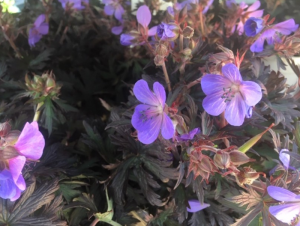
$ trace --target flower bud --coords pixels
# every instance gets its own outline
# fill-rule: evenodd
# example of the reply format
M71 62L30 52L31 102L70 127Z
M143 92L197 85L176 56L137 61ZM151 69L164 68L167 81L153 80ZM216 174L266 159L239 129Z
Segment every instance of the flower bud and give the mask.
M192 27L188 26L184 28L183 31L183 36L186 38L192 38L194 34L194 29Z
M229 153L222 151L218 151L214 156L213 161L214 159L214 163L218 168L222 169L226 169L229 168L230 164L230 157Z
M229 153L231 162L235 165L238 166L246 163L252 161L247 155L239 151L232 151Z
M164 57L159 55L156 55L154 59L154 62L156 66L162 66L164 63Z
M166 57L169 55L169 51L167 47L167 46L162 43L160 43L156 45L155 53L158 55Z
M257 172L253 169L249 167L243 167L237 175L236 173L236 179L238 184L241 185L247 184L250 185L257 179L258 179L260 174L264 174L263 173L259 173Z
M185 56L191 56L192 50L188 48L186 48L180 52Z
M0 123L0 137L2 137L6 136L11 129L11 127L9 123L10 122L3 122L5 123Z
M163 40L173 41L173 40L177 39L177 38L179 34L179 26L174 23L168 23L170 24L162 23L161 24L157 26L157 36Z

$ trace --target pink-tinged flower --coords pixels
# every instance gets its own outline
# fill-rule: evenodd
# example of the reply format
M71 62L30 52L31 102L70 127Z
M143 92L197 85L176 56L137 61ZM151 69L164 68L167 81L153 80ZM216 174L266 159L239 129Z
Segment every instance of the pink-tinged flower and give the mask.
M188 201L190 208L187 207L187 211L192 213L197 212L210 206L210 204L206 204L206 203L201 204L198 200L188 200Z
M18 188L23 192L26 188L25 180L22 175L22 170L25 164L27 158L34 160L38 160L42 156L44 147L45 146L45 142L44 138L39 129L37 122L26 123L17 141L14 145L14 147L17 151L19 155L15 157L8 160L9 169L11 173L13 180Z
M245 2L240 3L239 9L240 13L240 20L237 26L237 30L240 36L244 31L244 25L247 20L251 17L262 17L263 13L263 10L257 10L260 6L261 5L260 1L255 1L249 8L247 4L243 3ZM234 33L234 30L233 31Z
M264 30L254 43L251 45L250 50L253 52L259 52L263 51L264 41L266 40L269 45L273 45L276 42L281 42L280 35L280 34L284 35L288 35L297 30L299 25L295 23L294 19L290 19L283 22L274 25Z
M138 80L134 86L133 91L136 97L142 104L136 106L134 113L131 120L133 127L137 130L138 134L138 138L141 142L145 144L149 144L155 141L158 137L160 130L162 135L165 139L169 139L173 137L175 130L171 120L165 111L166 105L165 106L166 96L165 89L158 81L153 84L153 93L149 88L147 82L144 80Z
M179 28L176 24L172 23L168 24L162 22L161 24L157 26L157 36L162 40L170 40L170 41L174 40L178 37L179 33Z
M177 137L178 142L179 141L182 141L193 140L195 135L202 132L201 131L199 128L196 128L192 130L188 133L187 134L183 134Z
M138 8L136 16L138 22L140 26L139 31L132 31L126 34L122 34L120 37L120 43L123 45L141 45L145 43L148 39L149 36L153 36L155 35L157 30L157 26L151 27L153 28L148 29L148 25L150 24L152 16L148 6L144 5Z
M299 216L300 212L300 195L297 195L290 191L286 189L280 187L272 186L268 186L267 190L269 195L274 199L285 203L283 204L269 207L269 212L276 218L280 221L284 223L290 224Z
M203 77L201 81L201 85L203 92L207 95L204 99L202 104L206 112L211 115L216 116L220 115L225 110L225 118L230 125L239 126L243 124L245 116L249 115L249 107L256 105L260 101L262 97L262 93L261 88L257 83L250 81L243 81L240 73L237 67L233 64L226 64L222 69L223 76L214 74L208 74Z
M245 34L250 37L253 37L257 35L264 27L264 21L262 19L258 18L250 17L246 22L244 26Z
M12 175L10 171L6 169L4 169L4 170L0 172L0 197L4 199L11 199L9 200L13 201L17 200L20 197L21 193L21 191L17 186L14 181L12 177Z
M121 4L119 0L104 0L102 1L105 5L104 10L107 15L114 15L115 18L121 22L122 22L122 17L125 12L125 11Z
M43 14L39 16L34 23L33 27L29 30L29 35L28 40L29 44L31 47L35 46L35 45L42 37L44 35L48 34L49 28L49 24L44 22L46 17L45 16L44 14Z

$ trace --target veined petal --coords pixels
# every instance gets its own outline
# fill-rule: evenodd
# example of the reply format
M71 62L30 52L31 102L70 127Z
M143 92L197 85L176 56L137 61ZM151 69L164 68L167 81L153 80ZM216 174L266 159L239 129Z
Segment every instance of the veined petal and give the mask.
M286 153L281 153L285 151L288 152L290 151L287 149L282 149L279 154L279 158L282 163L287 170L289 167L290 159L290 155Z
M227 105L225 112L225 118L228 122L231 125L235 126L239 126L243 124L247 109L246 108L245 103L240 93L236 93L235 95Z
M153 90L157 98L160 103L160 104L162 107L163 108L165 104L166 98L166 94L165 89L159 82L155 82L153 85Z
M163 117L164 116L160 115L159 116L152 120L151 119L151 124L148 129L142 131L138 131L138 137L139 141L145 144L149 144L154 142L157 138L160 130L161 129L162 119Z
M137 18L138 23L142 25L145 28L147 28L150 22L152 17L151 14L150 10L149 10L148 6L144 5L138 8L136 16Z
M152 121L154 117L155 118L158 116L155 114L151 114L151 112L155 111L157 107L148 105L142 104L136 106L134 113L132 117L131 122L134 128L139 131L145 130L149 129L151 123L151 119ZM153 117L152 119L150 118ZM150 115L149 113L150 112Z
M272 186L268 186L267 189L269 195L274 199L280 201L293 201L297 200L297 195L290 191L286 189L280 187ZM299 207L300 209L300 206L298 203Z
M207 96L203 99L203 103L202 104L204 109L207 113L211 115L216 116L220 115L225 109L226 108L226 104L224 100L220 97L223 95L223 91L221 91Z
M45 14L41 14L36 20L34 23L35 28L36 27L39 27L45 20L46 19Z
M229 79L224 76L213 74L206 74L201 80L201 85L203 92L207 95L211 95L215 93L219 93L221 90L223 93L223 88L228 88L230 87L232 83ZM222 97L222 94L221 95Z
M261 99L262 98L262 94L261 87L256 83L252 81L243 81L240 86L240 91L242 95L244 100L248 106L253 106L257 104Z
M294 19L290 19L285 21L284 21L275 25L274 25L273 29L278 32L284 35L288 35L293 32L297 30L299 25L295 23Z
M260 6L261 5L260 1L257 1L253 3L247 10L248 12L257 10Z
M166 113L165 112L162 119L161 130L162 135L165 139L169 139L173 137L175 130L174 126L173 125L172 121Z
M15 183L18 188L18 190L23 191L26 189L26 184L24 178L22 174L20 174L19 177Z
M156 106L160 105L160 103L158 99L154 94L152 91L150 91L149 87L146 81L141 79L142 80L137 81L134 86L133 91L136 97L140 102L150 105Z
M197 212L201 210L210 206L210 204L206 204L206 203L201 204L198 200L188 200L188 201L190 208L187 208L188 213L189 212L193 212L191 213Z
M222 67L222 71L223 75L233 82L238 82L243 81L240 73L239 70L234 64L230 63L228 64L227 64Z
M19 187L17 182L19 178L22 173L22 170L25 164L26 160L27 159L23 156L18 156L8 160L9 164L9 169L11 173L13 180L15 183L20 189L24 190L25 190L25 188L23 189L22 184L19 185L22 187Z
M259 10L252 12L248 14L248 17L252 17L261 18L263 15L264 10Z
M290 204L285 204L274 206L269 207L269 212L275 217L279 220L285 223L290 224L293 219L300 213L300 207L299 203L288 203Z
M14 146L18 151L21 154L28 158L30 158L36 160L40 158L42 156L44 147L45 145L45 141L43 136L36 126L35 123L37 122L34 122L31 124L27 122L24 127L18 139L18 140Z

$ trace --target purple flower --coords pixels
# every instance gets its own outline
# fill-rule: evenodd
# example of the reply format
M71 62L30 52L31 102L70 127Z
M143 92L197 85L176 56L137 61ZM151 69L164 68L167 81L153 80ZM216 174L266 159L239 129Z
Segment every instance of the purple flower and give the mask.
M165 108L166 95L164 87L158 82L153 83L153 93L149 88L147 82L144 80L138 80L134 86L133 91L136 97L142 104L136 106L131 122L133 126L138 132L138 138L141 142L145 144L149 144L155 141L158 136L160 131L162 135L165 139L169 139L173 137L175 130L171 120L168 115L164 112Z
M206 204L206 203L201 204L198 200L188 200L188 201L190 208L187 207L187 211L192 213L197 212L210 206L210 204Z
M121 34L120 39L121 46L122 45L126 46L135 45L137 41L137 39L139 36L139 34L134 32L132 32L125 34Z
M153 28L148 29L148 26L150 22L152 17L149 8L145 5L143 5L138 8L136 17L139 24L141 25L141 29L138 31L132 31L126 34L122 34L120 37L120 42L121 44L126 46L133 45L140 45L144 44L147 40L149 36L153 36L155 35L157 30L157 26L151 27Z
M279 154L279 158L285 168L287 169L289 168L290 160L290 155L286 153L282 153L285 151L289 152L287 151L290 151L286 149L282 149Z
M49 24L44 22L46 17L45 16L44 14L41 14L36 20L34 23L33 27L29 30L29 36L28 40L29 44L31 47L35 46L35 42L36 44L42 37L42 35L44 35L48 34L49 28Z
M45 144L45 141L43 136L39 130L37 122L33 122L30 124L26 123L18 139L14 146L14 148L18 151L19 155L15 157L8 160L9 169L11 173L13 181L20 190L23 191L26 189L25 181L22 175L22 170L25 164L27 158L34 160L38 160L42 155Z
M161 37L161 40L175 40L178 36L178 31L179 29L177 25L175 24L167 24L162 22L161 24L157 26L157 34L160 39Z
M18 188L13 179L10 171L6 169L5 169L1 172L0 173L0 197L4 199L11 199L9 200L13 201L17 200L20 197L21 193L20 189Z
M268 186L267 190L269 195L274 199L285 203L280 205L274 206L269 207L269 212L276 218L280 221L285 222L283 223L291 224L292 221L297 218L297 217L300 213L300 196L295 194L292 192L286 189L280 187L272 186Z
M105 4L104 10L107 15L114 15L116 19L122 22L122 15L123 15L125 11L121 4L119 0L105 0L101 1Z
M250 37L253 37L259 33L264 27L263 23L265 22L262 19L251 17L246 22L244 26L245 34Z
M202 91L207 95L203 101L203 106L206 112L211 115L216 116L221 114L225 109L225 118L230 125L239 126L243 124L245 116L249 114L249 106L254 106L261 100L262 96L261 87L257 83L250 81L243 81L240 73L237 67L233 64L227 64L222 67L222 72L224 76L213 74L208 74L203 77L201 81Z
M189 133L181 135L182 136L177 137L178 142L179 141L183 141L190 140L194 139L194 136L199 133L201 133L201 130L198 128L194 128L196 129L191 130Z
M275 41L276 42L281 42L279 33L280 34L284 35L288 35L297 30L299 25L295 23L294 19L290 19L272 26L264 31L252 45L251 44L250 50L253 52L259 52L263 51L264 40L265 41L266 40L269 45L273 45Z
M243 2L241 3L239 9L240 7L241 12L240 16L240 20L237 26L237 30L240 36L244 31L244 23L249 19L247 18L254 17L262 17L263 13L263 10L257 10L260 6L261 5L260 1L255 1L249 8L248 5ZM234 28L233 31L234 33ZM246 9L248 10L245 10Z
M122 33L123 29L123 24L119 26L114 26L111 30L112 33L116 35L118 35Z

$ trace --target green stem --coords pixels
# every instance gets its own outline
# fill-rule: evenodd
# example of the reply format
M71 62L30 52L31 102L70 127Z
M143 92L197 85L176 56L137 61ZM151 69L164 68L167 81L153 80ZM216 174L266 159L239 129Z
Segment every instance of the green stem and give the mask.
M165 63L164 61L162 65L161 64L163 71L164 75L166 83L167 83L168 91L171 92L171 85L168 74Z
M35 114L33 120L34 121L38 121L40 116L41 112L40 108L43 106L44 102L40 102L40 104L39 102L36 108Z

